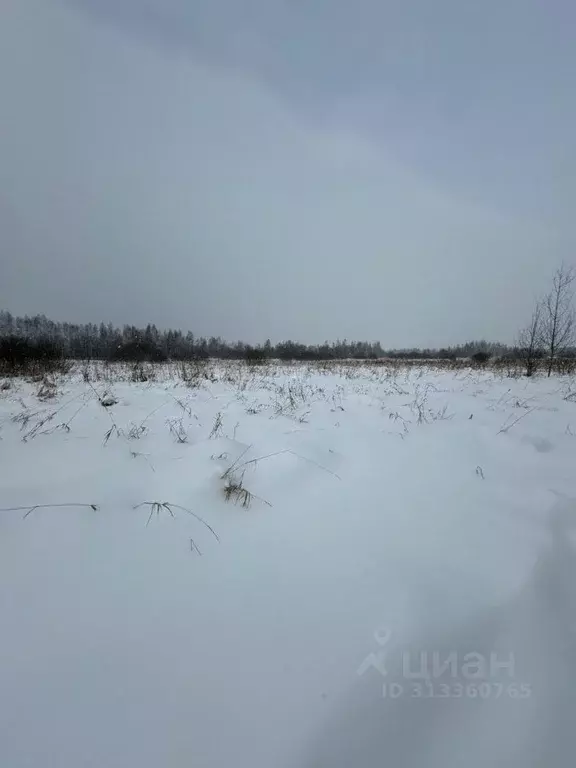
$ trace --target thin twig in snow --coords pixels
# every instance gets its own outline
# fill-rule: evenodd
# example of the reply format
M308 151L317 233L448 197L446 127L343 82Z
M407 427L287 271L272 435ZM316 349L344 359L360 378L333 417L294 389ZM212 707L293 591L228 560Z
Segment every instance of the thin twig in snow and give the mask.
M74 507L79 508L83 507L92 509L94 511L98 511L99 507L95 504L77 503L57 503L55 504L43 504L19 506L6 508L0 508L0 512L20 511L27 510L22 519L26 519L31 513L37 509L46 508L53 508Z
M497 434L503 433L507 433L510 429L523 419L525 418L537 408L533 407L514 420L514 421L506 427L506 422L502 427Z
M174 518L174 514L171 507L178 509L191 515L206 527L219 542L220 540L213 528L200 516L189 509L179 505L168 502L153 502L145 501L132 507L135 509L145 506L149 506L151 509L149 517L146 525L147 527L155 511L158 515L161 509L165 509Z
M303 456L290 449L284 449L259 457L255 458L238 465L238 462L241 457L222 475L222 479L226 478L230 473L236 469L254 464L265 459L284 454L290 454L302 460L312 464L324 471L340 480L342 480L340 476L313 460ZM244 455L250 446L241 454Z
M198 553L198 555L202 556L202 553L192 538L190 538L190 548L193 553L194 551Z

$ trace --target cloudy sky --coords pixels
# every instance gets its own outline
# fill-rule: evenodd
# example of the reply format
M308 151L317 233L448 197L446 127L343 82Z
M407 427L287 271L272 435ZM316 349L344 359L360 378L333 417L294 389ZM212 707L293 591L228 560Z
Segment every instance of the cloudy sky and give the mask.
M576 196L575 8L571 0L141 0L1 0L0 13L0 306L15 313L46 313L55 319L173 326L228 338L319 341L338 337L380 339L385 346L442 345L476 337L510 340L559 262L576 262L572 207Z

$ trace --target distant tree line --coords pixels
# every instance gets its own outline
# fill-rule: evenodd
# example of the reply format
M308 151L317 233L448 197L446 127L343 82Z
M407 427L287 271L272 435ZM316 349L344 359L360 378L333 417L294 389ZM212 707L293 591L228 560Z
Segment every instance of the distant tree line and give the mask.
M6 311L0 311L0 359L15 361L29 357L36 359L91 359L115 361L153 362L215 358L226 359L245 359L252 362L274 359L307 361L341 359L436 359L453 360L477 356L480 362L509 351L505 345L480 341L439 349L416 349L384 350L379 342L337 340L317 345L308 345L289 340L273 345L269 339L263 344L254 346L240 341L229 343L218 337L199 337L190 332L184 333L179 330L160 330L151 323L142 329L128 324L121 329L110 324L79 324L55 322L42 315L17 317Z
M523 366L526 375L531 376L539 370L563 372L574 372L576 365L576 322L573 287L576 283L576 271L563 265L555 272L550 290L536 303L530 322L520 333L514 347L480 340L441 349L383 349L380 342L338 340L315 345L308 345L289 340L274 344L268 339L264 344L254 346L240 341L231 344L218 337L197 337L191 332L184 333L180 330L160 330L152 323L141 329L127 324L121 329L110 324L78 324L55 322L42 315L17 317L6 311L0 311L0 360L5 368L14 370L30 361L50 361L75 359L141 362L204 360L209 358L242 359L256 365L270 359L309 361L344 359L372 360L385 358L399 360L448 360L469 359L481 367L491 360Z

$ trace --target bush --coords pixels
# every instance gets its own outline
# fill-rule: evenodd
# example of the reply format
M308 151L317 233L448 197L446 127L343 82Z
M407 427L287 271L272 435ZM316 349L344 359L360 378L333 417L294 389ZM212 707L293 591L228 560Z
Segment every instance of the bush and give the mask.
M246 362L250 365L260 365L266 363L266 356L263 350L259 348L246 347L244 354L244 358Z
M13 336L11 336L0 340L0 360L8 366L14 368L22 366L34 358L34 351L31 342L26 339Z
M482 351L479 351L472 355L471 360L478 365L484 366L487 364L491 357L490 353Z
M145 369L142 363L135 363L132 368L131 373L131 381L134 382L141 383L150 381L154 381L156 378L154 367L150 365L149 367Z
M145 362L163 362L167 360L167 357L163 351L152 343L144 340L133 340L120 345L112 352L111 359L114 361L120 361L140 363Z
M0 368L8 374L23 374L42 375L47 373L66 372L69 368L69 364L64 360L62 347L47 338L41 338L34 341L18 336L8 336L0 340Z
M558 374L563 375L573 375L576 371L576 358L572 356L567 355L556 360L556 370Z

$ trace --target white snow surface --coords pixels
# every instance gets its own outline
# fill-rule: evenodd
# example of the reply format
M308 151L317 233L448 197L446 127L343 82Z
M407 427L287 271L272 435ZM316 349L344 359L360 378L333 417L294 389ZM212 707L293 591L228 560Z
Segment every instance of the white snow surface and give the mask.
M158 366L155 381L131 382L126 368L92 366L87 384L79 368L38 399L40 384L19 379L0 394L0 765L7 768L320 768L528 766L573 766L576 747L576 384L564 378L511 379L488 372L358 366L271 365L265 368L209 363L209 375L186 387L174 366ZM223 473L236 461L230 476L251 493L249 507L225 498ZM458 664L425 680L412 675L420 662L435 657ZM470 655L499 663L472 676L463 663ZM100 403L106 394L119 401L109 408ZM167 507L136 506L145 502L166 502Z

